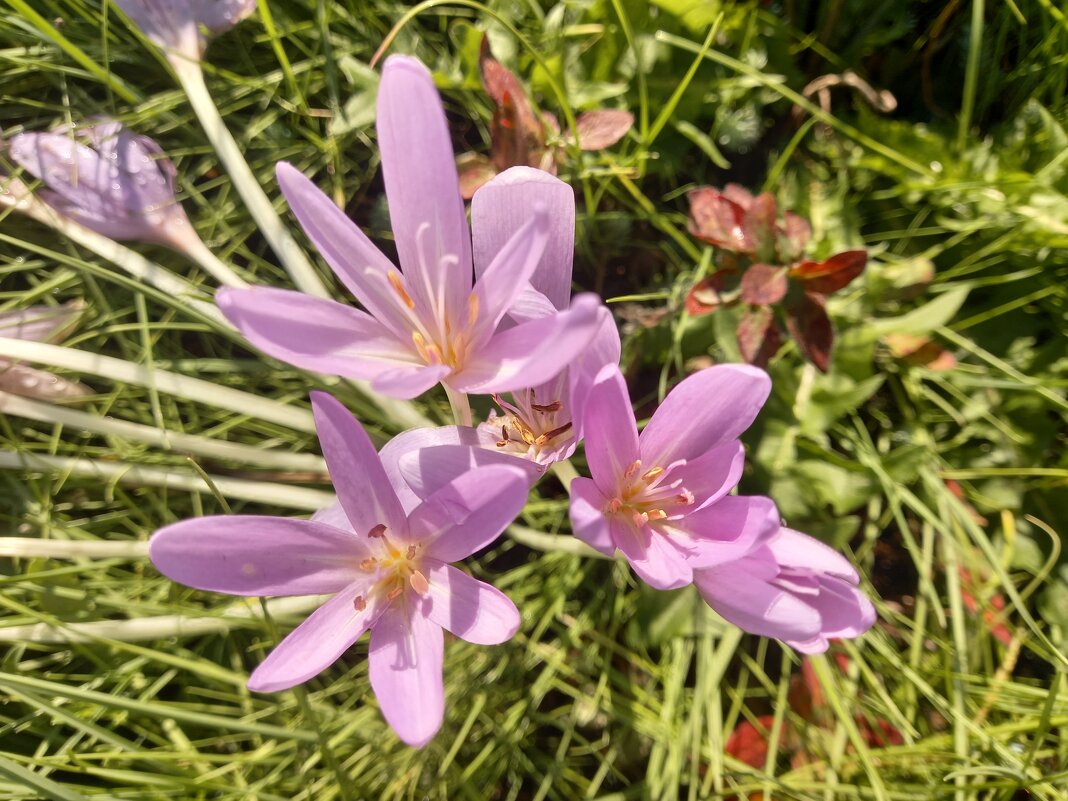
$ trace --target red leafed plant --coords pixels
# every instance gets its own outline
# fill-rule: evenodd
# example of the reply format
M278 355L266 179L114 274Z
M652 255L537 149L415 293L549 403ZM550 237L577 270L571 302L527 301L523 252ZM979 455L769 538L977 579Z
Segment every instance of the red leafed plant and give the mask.
M484 35L481 43L480 66L484 88L495 106L491 126L491 157L470 153L458 157L461 191L465 199L470 199L476 190L498 173L514 166L532 166L555 174L569 144L577 144L584 151L602 150L618 142L633 125L633 115L626 111L613 109L597 109L582 113L576 118L575 129L561 137L559 123L553 114L536 112L517 77L494 58L487 39Z
M828 369L834 334L826 309L826 296L848 285L865 269L868 253L863 250L844 251L819 262L805 258L805 250L812 232L806 219L788 210L779 220L775 198L768 192L755 196L737 184L729 184L722 190L702 186L688 193L690 204L689 233L732 256L721 259L721 268L692 287L685 303L690 314L704 314L723 306L744 305L737 331L739 347L747 362L764 366L782 343L776 308L780 309L787 330L806 357L822 372Z

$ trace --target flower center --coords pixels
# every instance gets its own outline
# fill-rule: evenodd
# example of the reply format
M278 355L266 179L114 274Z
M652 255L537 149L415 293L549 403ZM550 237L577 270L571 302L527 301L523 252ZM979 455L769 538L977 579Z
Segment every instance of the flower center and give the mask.
M530 389L512 394L513 402L506 401L499 395L493 395L494 400L504 413L503 417L491 418L486 424L499 438L496 442L497 448L526 456L537 461L544 451L554 450L571 437L572 421L562 401L556 400L543 404L536 401L534 390Z
M399 544L387 536L388 528L383 524L378 524L369 531L367 536L373 553L359 562L359 569L375 576L367 596L359 595L353 600L356 611L363 611L372 599L389 603L404 595L409 588L419 595L425 595L429 590L429 583L423 571L420 544Z
M670 474L676 466L683 465L684 461L676 462L666 467L656 466L643 471L642 460L637 460L627 467L618 486L617 494L608 503L604 509L607 514L624 515L640 528L648 524L682 516L685 509L694 503L694 495L682 485L681 479L669 480Z

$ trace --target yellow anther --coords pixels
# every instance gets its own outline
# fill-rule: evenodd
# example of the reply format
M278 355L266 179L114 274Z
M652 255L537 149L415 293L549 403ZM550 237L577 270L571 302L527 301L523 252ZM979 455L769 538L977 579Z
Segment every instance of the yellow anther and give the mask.
M664 468L659 466L649 470L642 476L642 480L648 484L653 482L665 472Z
M406 556L408 560L414 559L416 554L416 549L415 545L409 545L407 549Z
M531 408L538 412L549 413L559 411L563 406L562 401L556 400L549 404L543 405L532 403Z
M632 516L632 519L636 526L641 527L648 523L649 519L649 515L648 514L635 511Z
M359 564L360 569L366 572L371 572L375 570L377 566L377 560L374 558L364 558Z
M391 285L401 300L409 309L413 309L415 304L413 300L404 287L402 280L399 274L392 271L388 273L388 279Z
M624 472L624 478L629 479L639 471L641 467L641 460L637 460L629 465Z
M647 520L660 520L664 519L668 516L665 511L661 509L653 509L645 514Z
M608 508L609 512L613 514L617 513L623 506L623 502L618 498L613 498L609 503Z
M369 531L367 536L370 538L377 538L384 537L387 527L385 524L380 523L376 525Z
M571 429L573 423L569 422L537 437L534 444L541 446L544 445L556 437Z
M397 586L390 590L387 596L387 601L392 601L399 597L404 591L403 586Z
M474 325L479 315L479 300L478 295L473 292L468 296L468 325Z
M429 589L429 584L425 576L420 571L416 570L410 576L409 581L412 588L418 594L423 595L427 593Z
M367 605L366 601L362 595L357 595L353 601L353 605L356 611L363 611L366 609Z

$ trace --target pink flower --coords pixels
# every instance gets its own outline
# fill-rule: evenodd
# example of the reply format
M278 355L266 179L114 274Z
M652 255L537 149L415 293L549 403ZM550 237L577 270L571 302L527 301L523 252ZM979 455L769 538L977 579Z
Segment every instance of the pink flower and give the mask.
M739 481L745 454L737 437L751 424L771 389L766 373L749 366L720 365L700 371L681 382L667 396L639 437L623 376L615 366L603 369L596 379L583 412L586 455L593 478L575 478L571 485L570 517L575 535L607 556L620 549L638 575L652 586L663 590L683 586L692 582L694 571L738 559L763 544L779 528L778 510L769 498L726 495Z
M779 639L803 653L819 653L827 650L829 638L853 638L868 630L875 623L876 615L872 602L857 588L860 576L845 558L818 540L788 528L782 528L765 545L740 559L708 569L694 570L694 582L705 601L723 617L748 632Z
M23 309L0 312L0 337L46 342L54 341L62 337L76 322L82 310L72 304L60 307L34 306ZM7 359L0 359L0 391L47 401L65 400L83 397L93 392L86 385Z
M185 520L162 529L151 539L150 557L161 573L176 581L200 589L249 596L336 593L277 646L251 676L247 685L254 691L269 692L290 688L310 679L331 665L366 631L370 629L369 670L371 683L387 721L408 745L423 746L439 730L443 717L443 628L472 643L496 644L511 638L520 624L519 612L505 594L449 565L490 544L520 511L527 498L527 481L523 471L501 465L473 469L450 481L420 504L407 510L393 488L367 434L338 401L323 393L312 393L318 435L339 499L339 508L328 509L311 520L239 515Z
M566 311L510 325L504 319L516 307L545 250L553 225L548 206L531 193L509 238L490 251L481 242L498 234L493 222L475 224L474 242L475 262L443 109L429 72L416 59L394 56L386 60L378 96L378 134L385 187L402 272L397 270L352 221L307 179L288 164L279 163L278 178L285 196L309 237L343 283L367 311L287 290L263 288L221 290L216 298L224 313L254 345L272 356L302 368L371 382L373 389L397 398L413 398L440 382L458 392L500 393L547 382L584 351L600 324L599 301L592 296L577 297Z
M135 23L150 40L163 49L192 60L199 60L207 47L207 38L204 32L218 34L228 30L255 11L257 0L114 0L124 13Z
M114 239L148 241L182 249L195 234L187 217L175 198L175 167L152 139L135 134L118 122L107 118L100 118L90 125L72 130L21 134L13 136L7 148L11 159L45 185L36 194L56 211L101 234Z

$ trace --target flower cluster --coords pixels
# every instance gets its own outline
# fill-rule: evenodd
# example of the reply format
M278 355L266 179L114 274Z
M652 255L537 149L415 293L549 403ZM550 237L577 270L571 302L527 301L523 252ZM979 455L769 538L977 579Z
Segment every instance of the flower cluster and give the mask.
M865 250L844 251L819 262L804 258L811 233L809 222L790 210L778 222L775 198L768 192L755 197L737 184L729 184L722 191L706 186L689 192L690 211L689 230L693 236L716 247L721 253L721 266L713 275L695 284L687 298L687 310L692 314L705 314L721 307L741 304L744 308L737 330L738 345L745 360L763 367L779 348L781 337L775 317L775 307L782 307L786 328L804 354L820 371L828 371L834 334L826 309L826 296L845 287L864 271L868 257Z
M582 441L591 476L570 479L570 517L575 536L606 556L622 555L641 579L659 590L694 585L708 605L747 631L780 639L805 653L826 650L829 638L857 636L874 623L874 611L847 560L812 538L782 526L772 499L731 495L741 476L745 453L739 439L771 392L767 374L753 366L718 365L693 374L671 390L640 435L620 366L620 341L612 316L594 294L570 295L576 209L572 189L549 173L523 165L501 171L474 194L468 220L444 111L429 71L416 59L394 56L385 62L377 103L377 129L385 188L399 264L395 264L313 183L288 163L277 165L280 188L309 239L361 307L302 292L234 283L217 291L217 307L252 346L289 364L314 372L364 381L382 395L409 400L441 384L452 405L456 425L405 431L376 452L366 431L338 400L320 391L310 395L316 429L338 502L307 519L239 515L204 517L173 523L152 536L149 556L162 575L197 589L247 596L331 595L253 671L247 686L258 693L285 690L319 675L369 631L369 677L385 718L404 742L421 747L440 729L444 712L444 630L479 646L503 643L521 627L521 613L506 595L454 565L492 544L520 513L548 466L570 459ZM13 160L44 183L42 198L56 211L106 235L173 244L173 231L189 224L173 196L173 169L152 143L108 122L77 133L26 135L10 142ZM252 8L246 2L190 3L121 0L119 6L159 44L197 59L218 15L233 23ZM488 395L497 407L484 421L472 419L469 394ZM30 327L19 336L52 337L55 326Z

